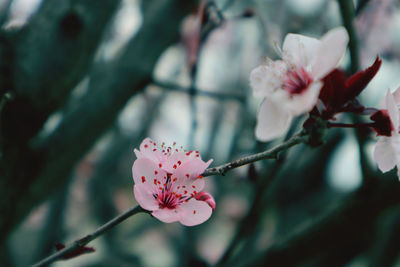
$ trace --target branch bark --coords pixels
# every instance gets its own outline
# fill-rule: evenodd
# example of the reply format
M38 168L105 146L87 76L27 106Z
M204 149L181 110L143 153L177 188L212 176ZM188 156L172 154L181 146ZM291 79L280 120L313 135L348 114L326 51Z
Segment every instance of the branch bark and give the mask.
M209 168L201 175L203 176L220 175L224 175L232 169L264 159L272 159L277 157L280 152L298 144L307 142L309 136L303 131L302 131L292 136L289 140L280 144L275 147L259 153L245 157L239 159L222 165L215 167Z

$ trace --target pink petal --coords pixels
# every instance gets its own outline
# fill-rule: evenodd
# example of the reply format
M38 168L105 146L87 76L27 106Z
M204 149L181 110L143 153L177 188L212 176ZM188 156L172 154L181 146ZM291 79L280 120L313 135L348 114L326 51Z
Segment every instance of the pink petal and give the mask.
M311 72L315 79L321 79L334 69L345 54L349 38L346 30L342 27L337 27L327 32L321 39L321 44L317 51L315 51L315 56L312 62L312 68Z
M153 190L159 185L155 185L155 180L161 183L164 183L166 179L166 172L158 166L152 160L145 158L138 158L134 163L132 167L132 171L133 177L135 184L145 186L149 190Z
M258 115L257 124L255 134L257 139L261 141L269 141L282 136L285 135L289 128L292 120L292 115L286 110L280 108L270 100L266 98L261 105Z
M143 209L153 211L153 210L157 210L159 207L159 205L157 201L154 197L152 191L148 189L148 187L140 185L141 184L138 184L134 185L134 192L135 198L136 200Z
M179 152L174 151L172 155L168 157L164 164L163 168L168 172L173 174L176 170L178 168L183 164L188 161L192 160L197 157L195 156L198 154L194 151L188 152L178 151ZM199 157L200 159L200 154Z
M202 223L209 219L212 213L212 209L211 208L207 203L203 201L199 201L192 198L191 200L180 205L179 210L179 220L183 225L188 226L194 226Z
M161 221L165 223L170 223L175 222L180 220L180 217L177 210L176 209L172 209L165 208L161 209L155 210L152 212L152 216L153 216Z
M320 41L314 38L309 37L298 34L293 34L291 33L286 35L283 45L282 50L283 48L283 58L293 64L304 67L308 66L312 60L315 52L320 45Z
M199 158L196 158L186 162L178 167L175 171L175 173L178 178L185 177L189 174L190 178L196 178L204 172L211 163L212 159L207 162L205 162Z
M181 165L175 172L172 179L177 178L177 180L174 185L174 190L178 192L176 193L190 196L192 194L194 195L198 193L203 189L205 184L204 179L200 176L210 164L213 160L210 160L206 163L199 159L194 159Z
M394 96L391 93L389 89L388 88L387 93L385 99L385 103L390 117L391 121L396 132L398 132L399 128L399 110L396 104Z
M323 84L322 82L312 82L304 92L300 94L292 95L290 99L282 103L284 108L288 110L290 112L295 116L311 111L313 108L317 103L319 94Z
M179 178L175 184L173 190L177 193L175 194L181 195L185 197L192 197L198 193L204 188L205 184L204 178L191 178L181 177L183 178Z
M395 134L390 137L386 137L384 136L380 137L375 147L374 152L374 158L377 163L379 168L382 172L386 172L390 170L400 163L400 135Z
M156 143L149 138L145 138L142 142L140 146L140 151L134 150L135 153L138 159L141 158L146 158L150 159L156 163L158 164L164 157L161 151L159 151L157 146L155 145Z

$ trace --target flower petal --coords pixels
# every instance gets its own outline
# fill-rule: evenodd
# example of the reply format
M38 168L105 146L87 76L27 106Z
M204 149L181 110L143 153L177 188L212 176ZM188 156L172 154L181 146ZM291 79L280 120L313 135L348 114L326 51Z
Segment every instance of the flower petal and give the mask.
M258 114L257 123L255 134L257 139L261 141L269 141L282 136L288 131L290 125L292 120L292 116L289 112L278 107L275 103L270 100L266 98L261 105L261 107Z
M199 158L196 158L191 160L184 163L177 168L175 172L176 176L179 178L186 176L189 174L190 178L196 178L204 172L211 163L212 159L207 162L205 162Z
M250 75L250 85L253 91L253 94L257 97L265 97L270 95L276 90L282 87L282 82L284 78L284 74L286 73L287 69L286 62L279 60L274 61L270 61L267 65L263 65L256 67L258 68L253 69Z
M382 172L386 172L390 170L396 166L396 164L400 164L400 135L395 134L390 137L386 137L384 136L380 137L375 147L374 152L374 158L377 163L379 168Z
M188 226L192 226L200 224L204 222L209 219L212 213L212 209L211 208L207 203L203 201L199 201L192 198L191 200L180 205L179 210L179 220L183 225Z
M388 88L387 93L385 99L386 108L387 108L390 118L394 128L394 131L396 131L396 134L399 130L399 109L396 104L394 96L392 94Z
M162 209L155 210L152 212L152 216L153 216L161 221L165 223L170 223L175 222L180 220L180 217L177 209L172 209L164 208Z
M153 161L157 164L163 161L164 157L163 153L160 151L158 149L155 142L150 139L151 138L147 138L142 141L142 142L140 146L140 151L139 151L135 149L134 151L138 159L141 158L147 158Z
M166 172L162 169L157 166L155 162L147 158L138 158L134 163L132 167L132 173L135 184L145 186L149 190L153 190L156 186L157 183L160 184L164 183L166 180Z
M345 54L349 38L347 32L344 27L337 27L327 32L321 39L321 44L318 49L318 50L313 53L316 53L311 63L311 73L315 79L321 79L334 69Z
M157 201L154 197L152 193L152 191L148 190L148 188L139 184L135 184L137 185L134 185L134 192L135 198L136 200L143 209L152 211L155 210L159 209L159 205Z
M284 54L282 55L283 59L297 66L307 67L313 59L313 55L320 45L320 41L314 38L305 36L298 34L288 33L285 38L282 49Z
M321 83L323 82L312 82L304 92L300 94L292 95L291 99L284 102L284 106L283 107L293 114L295 116L311 111L313 108L317 103L318 97L323 84Z
M166 160L163 165L163 169L170 173L174 173L176 170L178 168L183 164L194 159L201 159L201 158L198 151L190 151L186 152L182 151L174 151Z

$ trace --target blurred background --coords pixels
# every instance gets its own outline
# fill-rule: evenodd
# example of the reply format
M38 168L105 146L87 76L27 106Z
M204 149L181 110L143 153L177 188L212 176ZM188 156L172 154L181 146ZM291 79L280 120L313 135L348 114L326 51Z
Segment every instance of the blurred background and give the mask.
M1 151L0 218L0 266L29 266L55 251L54 243L68 244L92 231L112 218L135 205L131 167L136 157L133 152L145 137L172 145L174 141L186 148L199 150L204 160L214 159L212 167L265 149L281 142L258 143L254 136L257 110L261 101L252 96L248 80L250 71L268 58L276 59L284 36L289 32L319 37L329 29L343 24L343 16L352 20L357 40L358 62L352 62L348 52L340 65L349 71L351 63L365 69L379 56L384 60L380 71L360 97L365 106L377 107L388 88L395 90L400 84L400 2L396 0L284 0L226 0L204 1L170 0L0 0L0 107ZM55 262L52 266L206 266L218 264L229 266L400 266L400 187L395 171L381 175L371 157L376 138L372 132L360 141L352 130L333 129L326 133L324 145L314 148L300 145L281 154L278 160L267 160L233 170L225 176L207 176L207 190L216 198L217 208L207 223L194 227L184 227L178 223L164 224L146 214L137 214L90 244L97 252L66 261ZM291 134L300 128L306 117L301 117L292 125Z

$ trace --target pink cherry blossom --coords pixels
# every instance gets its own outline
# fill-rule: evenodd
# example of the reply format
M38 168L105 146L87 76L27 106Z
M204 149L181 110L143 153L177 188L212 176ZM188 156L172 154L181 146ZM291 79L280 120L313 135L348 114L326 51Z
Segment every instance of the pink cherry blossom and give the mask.
M164 143L160 148L154 141L147 137L140 145L140 150L135 150L137 158L132 167L133 178L135 183L134 188L134 194L137 201L141 207L152 212L153 216L166 223L170 223L178 221L182 224L188 226L194 226L202 223L210 217L215 206L210 205L210 199L214 200L208 193L202 192L205 184L202 174L212 161L204 162L201 158L198 151L186 151L181 148L177 148L175 144L171 147L165 147ZM201 198L205 194L210 196L206 198Z
M348 35L346 31L343 27L338 27L327 32L320 40L313 38L297 34L288 34L285 38L282 49L282 60L278 60L274 61L270 60L264 65L259 66L252 71L250 75L250 84L256 97L264 97L258 116L256 130L256 138L262 141L269 141L285 134L289 128L293 117L310 111L316 105L319 93L323 84L321 80L335 68L345 53L348 41Z
M380 136L374 150L374 158L378 165L378 167L382 172L386 172L392 169L397 165L398 175L400 178L400 135L399 131L400 119L399 111L400 103L400 86L393 94L388 89L383 106L383 110L382 114L386 114L386 116L389 116L391 124L391 131L390 136Z

